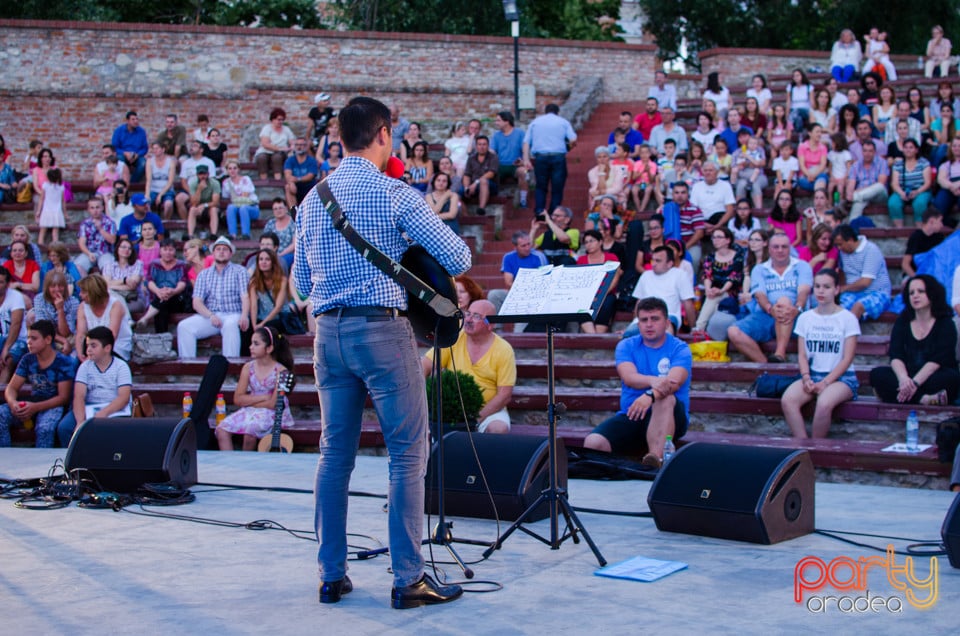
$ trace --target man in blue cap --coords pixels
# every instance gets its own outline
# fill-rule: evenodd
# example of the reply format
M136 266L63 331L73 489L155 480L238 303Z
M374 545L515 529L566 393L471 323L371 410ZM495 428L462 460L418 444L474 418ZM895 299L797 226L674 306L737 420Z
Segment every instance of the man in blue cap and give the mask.
M165 232L161 217L148 210L149 202L145 195L139 193L132 196L131 201L135 211L121 219L118 230L118 238L126 238L136 243L141 240L141 229L144 222L148 221L152 223L157 231L157 240L163 240Z

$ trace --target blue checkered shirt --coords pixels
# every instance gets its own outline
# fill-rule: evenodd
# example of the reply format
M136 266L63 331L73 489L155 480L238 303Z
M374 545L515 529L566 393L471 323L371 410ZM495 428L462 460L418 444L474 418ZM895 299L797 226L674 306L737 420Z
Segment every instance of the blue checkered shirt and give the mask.
M215 264L202 270L197 277L193 293L193 298L200 298L208 309L215 313L241 313L243 298L247 295L248 277L246 269L240 265L232 263L228 263L222 272L218 272Z
M471 253L466 244L433 213L419 193L403 182L384 175L373 163L362 157L348 155L328 178L330 188L346 217L361 236L397 262L410 245L404 234L427 250L452 276L464 272L471 267ZM330 216L323 207L315 188L304 198L296 219L295 257L292 272L297 290L312 301L315 315L338 306L380 306L407 309L406 290L362 257L334 227Z

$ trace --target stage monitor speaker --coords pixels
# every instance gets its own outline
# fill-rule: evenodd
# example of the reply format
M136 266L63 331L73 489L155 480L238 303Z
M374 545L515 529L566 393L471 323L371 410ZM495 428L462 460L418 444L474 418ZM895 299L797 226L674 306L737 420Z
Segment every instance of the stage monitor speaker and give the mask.
M533 504L542 491L549 487L548 438L539 436L474 434L470 437L469 433L457 431L444 435L444 458L445 514L449 515L492 519L496 518L493 504L501 520L514 521ZM439 497L436 480L437 445L434 444L428 466L426 485L426 510L432 514L437 514ZM558 437L556 447L558 487L567 488L567 457L564 443ZM546 518L550 511L545 501L525 519L531 521ZM486 485L481 475L481 466L486 477Z
M955 498L944 520L941 530L941 535L951 566L955 568L960 568L960 493Z
M659 530L766 544L775 543L807 534L814 530L815 478L813 464L807 451L786 449L699 443L691 443L682 447L658 475L648 495L648 503Z
M169 418L131 418L119 417L89 419L79 426L72 439L65 458L65 470L87 469L107 492L134 493L142 484L172 482L184 489L197 483L197 441L195 427L189 419Z

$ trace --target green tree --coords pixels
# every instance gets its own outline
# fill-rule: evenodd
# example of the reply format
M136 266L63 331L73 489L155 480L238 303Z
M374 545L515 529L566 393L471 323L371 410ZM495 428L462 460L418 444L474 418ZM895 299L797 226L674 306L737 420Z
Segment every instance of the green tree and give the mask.
M507 35L510 29L504 17L502 2L498 0L337 0L337 18L348 28L362 30L479 35ZM613 23L619 16L620 0L557 0L550 2L530 0L517 0L521 16L521 36L528 37L591 40L614 40L618 29Z
M282 27L323 28L313 0L167 0L160 4L153 0L22 0L7 7L5 17L26 19L59 20L66 16L79 21L112 22L137 22L179 24L204 24L224 26L248 26L254 24L263 27Z
M481 35L502 33L506 26L501 3L493 0L337 0L336 11L339 20L349 29L371 31L436 33Z

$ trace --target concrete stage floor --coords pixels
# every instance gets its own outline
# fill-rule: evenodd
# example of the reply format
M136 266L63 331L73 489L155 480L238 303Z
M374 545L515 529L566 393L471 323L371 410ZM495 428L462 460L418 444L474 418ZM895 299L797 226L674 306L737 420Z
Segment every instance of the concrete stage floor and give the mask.
M3 634L346 634L478 634L795 633L805 629L815 633L956 634L960 572L939 558L938 599L933 607L923 611L909 604L878 567L867 572L870 597L900 597L902 612L842 612L834 601L823 614L793 601L794 567L809 554L827 561L842 556L885 555L815 534L768 546L657 531L652 519L582 513L581 520L610 564L636 556L685 561L690 567L651 584L593 576L598 563L586 543L564 542L557 551L518 531L489 560L473 565L477 580L500 582L501 592L468 594L454 604L402 611L389 608L390 575L386 556L350 564L356 590L336 606L318 605L314 543L276 531L254 531L76 507L50 511L22 510L0 499L0 591ZM815 491L817 528L886 534L917 540L936 540L953 495L947 492L820 483ZM225 490L196 486L197 502L161 512L242 523L268 519L291 529L311 530L314 500L307 494ZM202 452L198 461L201 482L311 488L317 456ZM576 481L569 486L573 506L634 511L644 511L650 483ZM0 478L42 477L64 450L0 449ZM386 540L386 519L381 498L351 498L349 531ZM387 462L383 457L359 457L352 490L385 493ZM455 535L492 542L497 531L494 521L455 518ZM456 545L465 560L479 560L483 547ZM927 557L915 559L916 577L926 577L931 566ZM859 591L840 592L828 587L816 595L862 597ZM462 579L457 567L442 565L449 580ZM356 536L351 543L370 548L376 540ZM853 537L885 548L886 539ZM548 534L546 519L529 527ZM435 555L446 561L445 550L434 548ZM900 550L911 541L894 540Z

